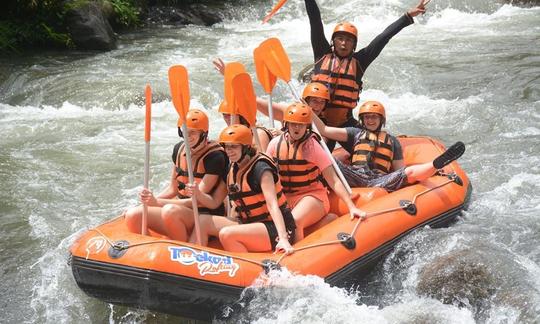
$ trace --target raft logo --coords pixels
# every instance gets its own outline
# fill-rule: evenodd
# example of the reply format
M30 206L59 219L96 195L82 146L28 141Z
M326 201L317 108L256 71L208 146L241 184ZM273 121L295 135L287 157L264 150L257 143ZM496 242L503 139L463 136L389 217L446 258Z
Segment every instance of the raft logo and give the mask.
M96 254L100 253L103 249L105 247L106 243L105 239L100 236L95 236L88 240L86 244L86 250L87 254L86 259L88 259L89 255L92 254Z
M173 247L169 246L168 248L170 252L170 257L172 261L176 261L186 266L197 264L201 276L205 276L207 274L218 274L222 272L228 272L230 277L234 277L240 266L229 256L221 256L212 254L205 251L201 251L199 252L190 248L184 247Z

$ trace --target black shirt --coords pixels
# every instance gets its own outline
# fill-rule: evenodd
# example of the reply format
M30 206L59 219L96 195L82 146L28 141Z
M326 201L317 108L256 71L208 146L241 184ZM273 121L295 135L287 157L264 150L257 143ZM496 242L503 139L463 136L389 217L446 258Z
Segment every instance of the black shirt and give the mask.
M265 171L270 171L274 178L274 184L279 180L278 174L276 168L267 161L263 160L258 160L255 164L250 171L247 176L247 180L249 185L253 191L253 192L258 193L262 193L261 184L261 180L262 176ZM234 164L235 170L235 176L238 170L238 165Z
M415 22L408 14L402 16L389 26L380 34L371 41L369 45L353 53L353 57L357 59L360 65L361 71L364 72L367 68L380 53L390 39L405 27ZM325 55L332 52L332 48L325 36L321 17L319 9L315 0L305 0L306 10L309 18L311 30L311 40L314 57L314 61L316 62Z

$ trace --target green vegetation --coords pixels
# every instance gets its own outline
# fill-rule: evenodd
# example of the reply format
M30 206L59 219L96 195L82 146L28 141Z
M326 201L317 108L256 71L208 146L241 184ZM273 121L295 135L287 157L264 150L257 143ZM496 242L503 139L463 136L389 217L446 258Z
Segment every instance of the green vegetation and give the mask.
M67 3L62 0L8 0L0 16L0 52L16 52L24 48L43 47L70 48L74 47L64 22L65 13L70 9L84 5L90 1L99 1L104 6L109 5L115 11L112 15L113 25L118 28L127 28L139 25L140 8L136 4L136 0L75 0Z
M115 13L115 18L116 24L125 27L132 27L140 25L139 15L140 17L140 8L136 4L134 0L109 0L109 1L113 8Z
M73 45L63 25L63 20L62 11L63 5L61 0L9 0L5 6L5 10L0 16L0 51L5 52L12 52L24 47L44 46L55 47L69 47Z

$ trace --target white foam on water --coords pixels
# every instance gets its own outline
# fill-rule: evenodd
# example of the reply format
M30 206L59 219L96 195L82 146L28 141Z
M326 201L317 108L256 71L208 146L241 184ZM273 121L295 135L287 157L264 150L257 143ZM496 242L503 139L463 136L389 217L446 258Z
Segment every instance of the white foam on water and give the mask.
M429 320L434 320L438 323L474 323L471 313L466 309L460 309L451 305L445 305L435 300L423 298L417 298L381 308L357 303L361 291L352 291L327 285L322 278L315 276L293 275L285 269L281 271L273 271L266 275L262 275L252 286L257 288L254 299L250 303L256 304L248 306L247 312L262 309L264 305L256 305L264 302L267 307L265 314L251 314L258 318L254 323L356 323L360 322L383 323L415 322ZM262 296L259 301L258 296Z

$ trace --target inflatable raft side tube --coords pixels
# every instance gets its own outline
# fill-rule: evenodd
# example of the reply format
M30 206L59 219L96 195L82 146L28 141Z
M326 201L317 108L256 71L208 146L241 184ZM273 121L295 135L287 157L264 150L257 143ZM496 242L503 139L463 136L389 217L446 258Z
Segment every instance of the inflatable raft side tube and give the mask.
M466 195L462 204L410 229L406 231L367 254L362 256L336 272L325 278L325 281L332 285L342 287L347 287L361 281L363 276L369 272L385 255L389 253L392 249L401 239L417 229L425 226L429 226L435 228L445 227L454 222L463 210L467 208L472 192L472 187L469 182Z
M224 305L231 304L238 300L244 287L230 286L173 274L144 269L140 269L127 266L89 260L72 256L70 260L73 274L80 289L90 296L94 297L109 303L133 307L149 309L155 311L202 320L212 320L214 314L218 313Z

